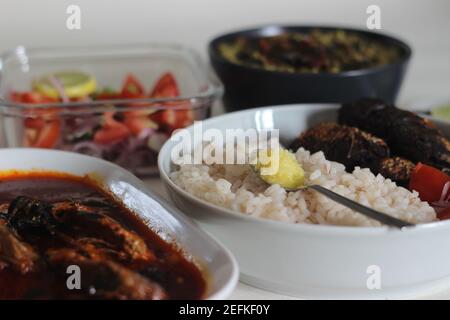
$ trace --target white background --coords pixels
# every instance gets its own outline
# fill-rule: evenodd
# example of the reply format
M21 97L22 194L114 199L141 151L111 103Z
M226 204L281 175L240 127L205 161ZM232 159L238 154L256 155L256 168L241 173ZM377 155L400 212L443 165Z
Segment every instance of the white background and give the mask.
M284 23L301 24L314 23L347 25L365 27L367 18L366 9L368 5L375 4L381 7L381 19L383 31L395 34L406 40L413 46L414 56L400 98L400 103L410 103L419 99L449 97L450 69L450 0L321 0L154 0L0 0L0 51L6 50L21 44L35 47L150 42L179 42L195 48L206 57L206 47L209 39L222 32L243 27L271 23ZM71 4L80 5L82 13L82 30L66 30L66 7Z

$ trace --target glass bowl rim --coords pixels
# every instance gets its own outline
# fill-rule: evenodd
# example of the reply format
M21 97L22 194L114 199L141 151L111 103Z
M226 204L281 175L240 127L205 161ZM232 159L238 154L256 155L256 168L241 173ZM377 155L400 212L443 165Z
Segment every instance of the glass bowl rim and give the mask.
M31 108L46 109L63 108L67 110L74 108L86 106L99 106L103 105L112 106L119 104L126 105L121 109L127 109L132 108L126 104L138 104L142 103L151 104L163 104L169 102L184 102L188 101L193 104L212 101L221 97L224 91L223 85L214 73L205 65L196 51L184 45L172 43L158 43L154 43L116 44L85 46L78 46L46 47L32 47L18 46L13 49L8 50L0 54L0 75L2 72L2 66L6 60L18 55L26 53L35 54L52 53L68 51L79 50L86 54L95 50L118 50L122 49L127 50L168 50L185 56L184 58L190 57L192 60L191 68L198 68L200 72L204 75L207 83L207 88L194 95L168 98L156 98L122 99L109 99L93 101L57 102L39 104L14 102L4 97L0 96L0 105L4 108L9 108L14 109L19 112ZM158 109L165 109L164 106L159 106ZM0 87L1 85L1 76L0 78ZM114 55L114 52L109 53ZM150 107L155 108L155 106Z

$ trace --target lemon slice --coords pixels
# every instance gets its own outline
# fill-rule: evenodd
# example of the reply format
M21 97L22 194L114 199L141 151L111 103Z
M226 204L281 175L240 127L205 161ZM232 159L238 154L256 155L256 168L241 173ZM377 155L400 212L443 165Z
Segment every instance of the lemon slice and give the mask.
M436 107L431 110L431 114L432 116L442 120L450 121L450 105L446 105L444 106Z
M33 82L33 89L48 97L57 99L60 98L60 92L57 87L59 84L68 98L79 98L84 97L94 92L96 88L96 81L94 77L88 74L77 72L59 72L53 74L47 75Z

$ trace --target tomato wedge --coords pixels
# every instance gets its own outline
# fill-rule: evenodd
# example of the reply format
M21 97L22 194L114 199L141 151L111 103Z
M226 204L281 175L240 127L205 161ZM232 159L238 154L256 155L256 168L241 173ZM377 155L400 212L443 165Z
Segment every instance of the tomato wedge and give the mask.
M194 118L193 113L190 107L189 103L179 102L174 102L172 103L168 102L163 104L166 109L157 112L150 116L153 120L161 125L170 135L174 130L186 127L192 123ZM160 77L153 89L151 93L151 98L167 98L178 97L180 93L178 85L172 73L168 72ZM182 109L169 110L171 107L177 107Z
M139 80L132 74L128 74L123 85L121 93L123 99L124 98L133 98L131 99L141 98L145 97L145 90L143 86Z
M106 112L104 116L105 118L105 122L101 129L97 131L94 135L94 142L100 144L104 145L113 143L118 142L130 136L130 131L127 126L118 121L114 119L114 112Z
M420 163L418 163L414 169L411 176L409 186L410 190L414 190L418 192L421 200L426 201L430 203L437 201L441 198L441 195L445 184L450 181L450 177L441 171L433 167Z
M168 73L163 74L156 83L150 94L150 97L155 98L163 98L178 97L180 94L177 82L176 81L174 76L170 72L166 72Z
M177 103L166 103L165 106L169 108L177 106L182 109L174 109L172 110L168 109L156 112L156 113L151 115L151 117L155 122L160 123L163 128L170 134L177 129L180 129L190 125L194 120L194 116L192 110L190 110L190 103L175 104Z
M10 95L10 100L14 102L21 103L33 104L37 104L52 103L57 102L57 100L49 97L47 97L38 92L30 91L32 92L11 92Z
M32 112L33 116L24 119L25 133L25 145L30 147L43 148L54 148L60 137L61 124L54 110L47 109L37 109ZM58 101L56 99L50 98L37 92L13 92L9 95L11 100L18 103L37 104L53 103Z
M42 148L53 148L56 144L60 136L60 121L58 120L53 120L48 123L45 124L44 127L39 130L37 135L36 140L32 145L33 147Z
M24 119L24 125L26 128L35 129L40 129L44 127L45 125L45 120L41 118L30 118L32 117Z

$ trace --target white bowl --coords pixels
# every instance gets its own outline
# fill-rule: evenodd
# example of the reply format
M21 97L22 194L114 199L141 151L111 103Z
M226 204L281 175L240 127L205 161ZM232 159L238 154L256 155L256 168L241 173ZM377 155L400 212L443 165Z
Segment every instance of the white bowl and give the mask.
M168 176L174 167L171 161L171 150L177 142L172 138L161 149L158 163L161 177L171 198L180 209L198 221L202 227L218 239L232 251L239 262L242 281L261 288L295 296L310 298L394 298L415 297L436 292L450 286L450 255L445 246L450 242L450 222L437 222L418 226L401 231L384 227L347 227L299 224L291 224L251 217L199 200L174 184ZM246 110L210 119L203 122L203 129L216 128L223 132L229 128L279 128L282 142L289 142L302 131L314 124L326 120L336 120L336 105L290 105ZM381 289L374 289L372 285L380 279Z
M225 299L233 292L238 280L238 268L235 260L229 251L196 226L192 222L176 209L153 194L142 182L129 172L111 163L95 158L68 152L39 149L0 149L0 171L13 169L20 170L47 170L62 172L81 176L92 173L99 177L107 190L117 197L122 200L123 204L139 216L149 227L160 235L164 240L175 243L204 269L208 284L205 299Z

